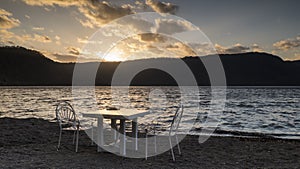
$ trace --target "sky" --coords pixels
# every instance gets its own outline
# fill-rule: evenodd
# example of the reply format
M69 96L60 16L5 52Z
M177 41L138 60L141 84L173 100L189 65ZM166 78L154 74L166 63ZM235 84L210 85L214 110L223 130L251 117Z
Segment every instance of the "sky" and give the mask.
M300 59L300 9L299 11L300 1L294 0L280 0L276 1L266 0L254 0L250 1L230 0L156 0L114 0L108 1L85 0L2 0L0 6L0 46L21 46L39 51L49 58L59 62L90 61L99 59L99 53L87 52L86 45L98 46L100 51L101 46L111 43L112 34L117 34L114 28L119 27L119 34L133 31L139 32L140 29L146 29L147 25L154 32L134 35L126 38L114 45L104 60L109 61L121 61L135 59L157 57L181 57L199 54L203 55L213 53L213 49L219 53L265 52L277 55L286 60L295 60ZM162 16L166 14L178 16L183 19L176 20L175 17L167 19L157 19L152 21L137 19L133 19L129 21L131 25L120 29L121 22L117 21L116 25L108 32L102 31L101 36L107 36L101 39L92 37L107 25L127 16L138 14L143 12L156 12ZM205 42L193 43L184 42L172 37L181 34L193 39L193 32L199 28L207 38ZM168 35L160 34L162 31ZM194 51L188 47L193 46ZM189 33L183 34L184 30Z

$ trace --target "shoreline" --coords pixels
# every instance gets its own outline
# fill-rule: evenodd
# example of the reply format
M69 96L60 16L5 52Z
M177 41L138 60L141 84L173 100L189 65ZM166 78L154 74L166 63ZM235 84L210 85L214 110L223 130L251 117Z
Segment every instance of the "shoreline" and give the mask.
M233 131L218 129L216 129L212 135L213 136L227 137L242 138L262 138L280 140L291 140L300 141L300 134L293 134L275 133L264 133L248 131ZM196 133L194 134L189 134L198 136L200 135Z
M63 136L63 147L58 152L56 149L58 134L58 124L46 120L33 118L26 119L0 118L0 131L1 135L0 140L0 168L96 168L245 168L296 168L300 166L300 140L289 140L265 138L246 138L222 137L212 136L205 142L201 144L198 143L198 136L188 135L180 144L182 152L180 157L175 149L176 162L173 162L170 153L166 152L155 157L151 157L147 160L143 159L134 159L121 157L110 153L96 153L96 146L91 146L89 139L84 132L80 132L79 150L78 154L74 152L74 145L70 144L72 139L72 131Z

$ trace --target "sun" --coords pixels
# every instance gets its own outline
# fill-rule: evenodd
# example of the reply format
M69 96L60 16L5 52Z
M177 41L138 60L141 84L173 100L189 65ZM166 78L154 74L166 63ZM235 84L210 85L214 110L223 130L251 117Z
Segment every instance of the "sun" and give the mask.
M113 62L124 61L127 59L123 57L122 58L122 54L121 52L113 51L109 53L108 53L104 59L106 62Z

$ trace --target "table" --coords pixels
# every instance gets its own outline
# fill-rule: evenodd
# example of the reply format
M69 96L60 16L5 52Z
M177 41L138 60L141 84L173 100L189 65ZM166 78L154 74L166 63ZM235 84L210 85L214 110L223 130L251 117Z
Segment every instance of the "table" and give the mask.
M104 118L112 120L111 121L111 127L116 130L116 120L120 120L120 132L122 135L120 139L120 154L122 155L126 155L126 142L125 121L129 119L132 123L132 132L134 139L133 143L136 151L138 147L138 143L137 134L138 134L137 127L137 123L138 117L142 117L150 113L149 111L138 110L134 109L122 109L118 110L101 110L92 112L82 113L83 117L96 118L97 118L97 134L98 152L105 151L101 148L104 144L104 138L103 131L104 133L103 124L103 120Z

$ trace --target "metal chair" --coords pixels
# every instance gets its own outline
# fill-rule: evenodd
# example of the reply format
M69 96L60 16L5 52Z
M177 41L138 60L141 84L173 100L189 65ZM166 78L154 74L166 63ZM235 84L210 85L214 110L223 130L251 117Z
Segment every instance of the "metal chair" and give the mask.
M179 143L177 135L178 128L180 124L183 113L183 106L181 105L177 108L172 120L168 134L170 148L172 156L173 161L175 161L175 157L173 149L172 141L172 137L175 136L176 142L178 149L179 154L181 154L180 146ZM147 129L145 129L146 135L146 149L145 151L146 155L145 157L147 161L148 153L148 137L150 132L153 131L154 142L155 147L154 148L156 153L157 151L156 138L159 134L156 131L159 125L158 126L160 119L159 117L156 121L156 122L153 121L150 126L149 125Z
M56 117L57 121L59 124L60 131L59 136L58 145L57 149L59 150L61 143L62 131L65 129L70 128L74 129L73 140L73 145L75 142L75 137L76 139L76 143L75 152L78 152L78 148L79 134L80 123L76 116L76 114L73 108L69 102L65 101L61 101L56 107Z

